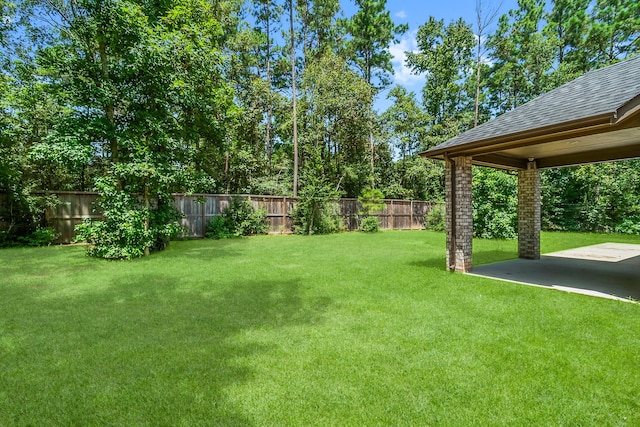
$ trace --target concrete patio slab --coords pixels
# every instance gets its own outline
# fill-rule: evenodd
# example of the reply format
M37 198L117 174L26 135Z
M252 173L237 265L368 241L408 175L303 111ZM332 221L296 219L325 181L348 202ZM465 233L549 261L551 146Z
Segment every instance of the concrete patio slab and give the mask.
M468 274L535 286L544 287L594 296L627 301L640 300L640 245L609 243L596 245L542 255L541 260L532 260L518 259L474 267L473 272Z
M640 256L640 245L615 243L605 243L601 244L578 248L562 251L546 254L546 256L550 256L562 258L566 258L613 262L617 262L622 261Z

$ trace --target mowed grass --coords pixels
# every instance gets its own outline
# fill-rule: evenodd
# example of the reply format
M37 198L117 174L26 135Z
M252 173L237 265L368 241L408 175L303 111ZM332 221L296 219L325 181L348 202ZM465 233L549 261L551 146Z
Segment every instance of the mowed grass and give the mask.
M341 426L419 426L563 425L640 426L640 305L448 273L444 268L444 234L418 231L322 236L269 236L235 240L174 242L166 252L130 262L109 262L87 258L80 246L0 250L0 426L136 425ZM639 238L556 233L543 235L543 252L608 241L640 243ZM516 241L474 241L474 261L478 264L516 257Z

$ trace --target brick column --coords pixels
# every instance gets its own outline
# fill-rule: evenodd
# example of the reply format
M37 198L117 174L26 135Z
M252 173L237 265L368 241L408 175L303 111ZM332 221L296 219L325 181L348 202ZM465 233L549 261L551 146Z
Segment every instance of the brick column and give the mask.
M518 229L519 257L526 259L540 259L540 240L541 218L541 189L540 170L537 169L535 161L529 162L526 170L522 170L518 172Z
M472 206L472 157L457 157L446 159L446 177L445 181L446 201L445 209L446 213L447 262L447 269L462 272L472 271L472 247L473 229Z

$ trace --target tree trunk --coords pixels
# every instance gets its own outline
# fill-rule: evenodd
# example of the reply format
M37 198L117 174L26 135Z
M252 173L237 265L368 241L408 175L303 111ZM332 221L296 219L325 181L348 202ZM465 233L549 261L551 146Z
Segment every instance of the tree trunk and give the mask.
M370 127L370 133L369 137L370 143L370 162L371 184L371 188L375 188L375 179L374 175L375 171L374 164L374 158L375 154L374 145L373 124L371 118Z
M294 4L293 0L290 0L290 20L291 42L291 60L292 72L291 70L292 82L293 125L294 163L293 190L293 197L297 197L298 191L298 151L297 118L296 82L295 61L295 44L294 21Z
M271 51L270 47L271 42L270 31L270 17L267 11L265 24L266 36L266 69L268 89L268 93L269 97L267 101L268 105L267 107L266 128L266 146L267 168L267 174L269 174L271 169L272 146L271 139L271 126L272 108L271 91L272 87L271 78L271 68L270 59ZM269 1L265 7L270 7L270 3Z
M316 209L316 205L314 201L312 204L312 206L311 213L308 226L308 235L312 235L313 229L314 220Z
M478 126L479 118L480 87L481 63L481 34L478 34L477 52L476 77L476 90L475 99L474 122L474 127Z
M103 41L99 41L99 51L103 83L107 82L109 79L109 63L106 48L106 43ZM105 107L105 115L110 125L113 127L115 126L115 106L110 100ZM112 163L118 163L119 153L117 141L115 138L111 137L109 143L111 154L111 159Z
M150 209L149 192L148 185L149 184L145 183L144 192L145 216L144 225L144 229L145 239L150 226ZM144 256L148 256L150 254L150 250L149 245L146 245L144 251Z

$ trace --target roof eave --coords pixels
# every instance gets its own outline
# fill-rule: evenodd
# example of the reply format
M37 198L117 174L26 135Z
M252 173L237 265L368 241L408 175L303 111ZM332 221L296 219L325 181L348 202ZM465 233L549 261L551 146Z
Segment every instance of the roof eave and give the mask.
M620 107L616 111L616 123L624 121L633 116L640 111L640 94L639 94L633 98Z
M438 146L420 153L422 157L443 159L445 154L449 156L457 156L464 155L471 150L475 154L480 154L483 152L490 152L523 146L536 144L538 139L552 135L559 135L588 128L614 124L618 116L618 112L616 111L562 123L511 134L501 135L497 137L487 138L458 145L442 147Z

